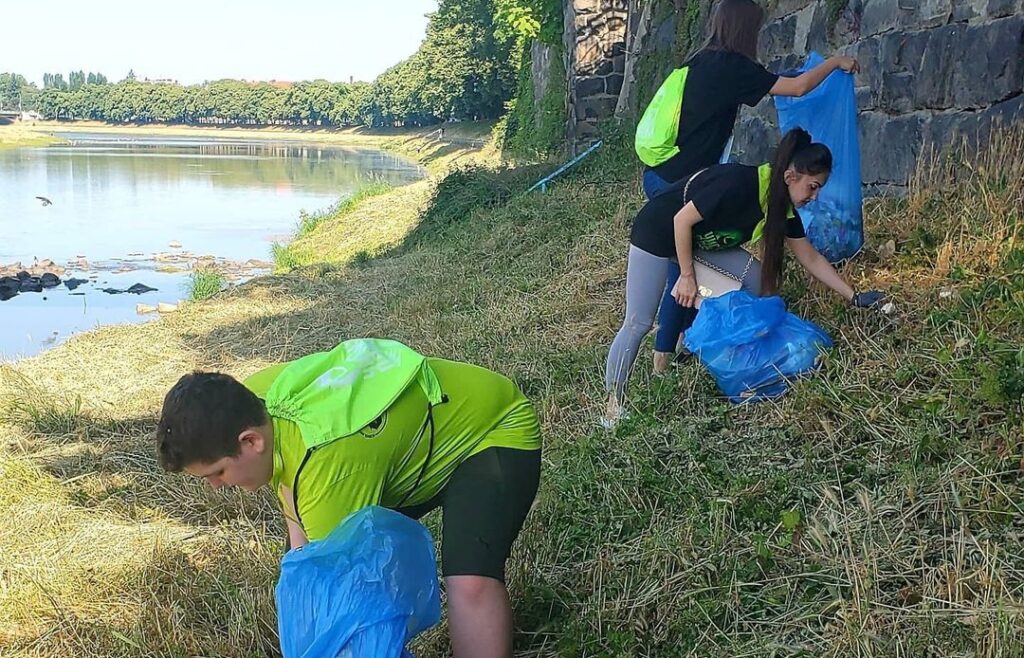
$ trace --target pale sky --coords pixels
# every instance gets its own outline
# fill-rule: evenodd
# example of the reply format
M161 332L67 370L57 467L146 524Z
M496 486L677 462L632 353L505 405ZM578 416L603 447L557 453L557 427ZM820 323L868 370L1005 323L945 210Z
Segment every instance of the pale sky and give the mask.
M350 77L367 82L416 51L424 36L428 13L437 9L437 0L313 0L285 2L266 0L178 0L169 3L132 0L23 0L3 3L1 23L6 26L0 39L0 72L18 72L41 87L44 72L68 74L73 69L103 73L113 83L133 69L138 79L170 78L187 85L222 78L295 81L320 78L347 82Z

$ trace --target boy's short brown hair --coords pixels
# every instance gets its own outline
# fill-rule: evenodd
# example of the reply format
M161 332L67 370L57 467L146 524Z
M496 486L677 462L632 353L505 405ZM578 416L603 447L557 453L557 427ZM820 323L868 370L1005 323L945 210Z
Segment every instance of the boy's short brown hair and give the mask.
M197 371L182 377L165 396L156 438L160 465L167 471L179 472L192 463L213 463L224 457L237 455L239 451L238 436L247 429L264 425L267 420L264 402L251 391L231 376L222 373Z

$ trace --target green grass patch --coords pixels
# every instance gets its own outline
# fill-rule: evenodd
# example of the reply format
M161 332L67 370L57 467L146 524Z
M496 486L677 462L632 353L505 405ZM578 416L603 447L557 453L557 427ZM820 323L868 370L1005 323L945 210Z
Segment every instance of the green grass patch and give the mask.
M274 263L274 268L275 272L287 272L299 266L301 262L287 243L274 242L271 246L272 259Z
M215 269L202 269L192 272L189 276L187 287L187 292L190 300L197 301L208 299L227 287L227 278L223 273Z

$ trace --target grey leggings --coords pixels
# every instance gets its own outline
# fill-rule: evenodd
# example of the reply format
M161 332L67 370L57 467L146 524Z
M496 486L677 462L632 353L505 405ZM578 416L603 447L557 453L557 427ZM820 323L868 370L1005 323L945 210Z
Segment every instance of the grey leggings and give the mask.
M611 346L606 366L606 391L613 392L623 401L626 383L634 364L641 340L651 330L666 283L666 277L670 259L653 255L631 244L628 253L626 284L626 305L624 321ZM732 274L738 279L742 276L751 255L740 247L721 251L695 250L693 255ZM755 294L760 288L761 271L759 262L755 258L742 282L742 288Z

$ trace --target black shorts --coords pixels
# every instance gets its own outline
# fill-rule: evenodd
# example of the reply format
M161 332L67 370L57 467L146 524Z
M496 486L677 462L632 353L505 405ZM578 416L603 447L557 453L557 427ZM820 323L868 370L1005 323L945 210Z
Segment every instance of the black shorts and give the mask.
M491 577L504 582L505 564L535 497L539 481L541 450L525 450L495 447L486 449L469 458L457 467L446 487L437 495L425 503L396 510L416 520L439 506L443 511L441 554L442 576L474 575Z

